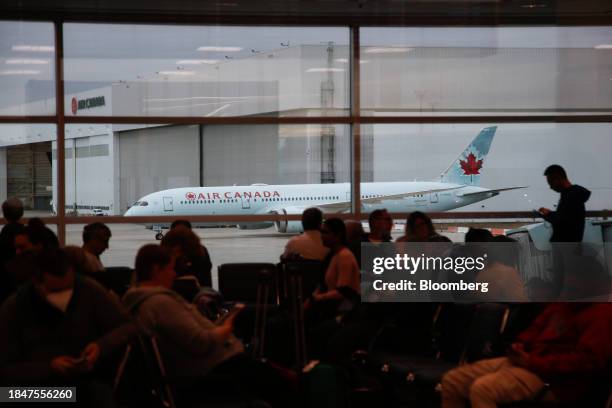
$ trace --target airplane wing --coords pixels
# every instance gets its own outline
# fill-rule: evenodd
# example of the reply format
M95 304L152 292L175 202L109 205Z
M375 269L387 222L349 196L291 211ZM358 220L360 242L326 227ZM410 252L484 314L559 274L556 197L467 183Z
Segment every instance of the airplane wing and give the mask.
M379 195L379 196L361 199L361 202L365 204L374 204L381 203L386 200L398 199L433 193L455 190L465 186L458 186L456 187L436 189L402 193L383 195ZM346 201L334 202L318 204L313 206L321 209L322 211L337 212L347 211L350 210L351 202L347 200Z
M471 197L481 195L492 195L490 196L498 195L500 192L513 190L517 189L521 189L529 187L530 186L515 186L517 187L512 187L496 189L491 189L483 191L472 192L460 194L458 195L465 197Z

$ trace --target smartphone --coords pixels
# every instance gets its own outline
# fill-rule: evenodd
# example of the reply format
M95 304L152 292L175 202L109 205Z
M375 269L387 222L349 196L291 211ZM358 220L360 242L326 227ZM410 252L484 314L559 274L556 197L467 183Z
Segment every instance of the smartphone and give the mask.
M236 303L232 308L232 309L218 319L216 320L215 324L220 325L224 323L227 320L234 317L239 313L245 308L245 305L241 303Z

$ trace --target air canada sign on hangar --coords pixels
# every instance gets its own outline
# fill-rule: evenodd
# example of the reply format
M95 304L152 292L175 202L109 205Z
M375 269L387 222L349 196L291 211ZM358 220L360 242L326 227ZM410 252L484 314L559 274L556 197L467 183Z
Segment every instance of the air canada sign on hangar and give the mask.
M98 96L96 97L88 98L79 100L75 97L72 98L71 103L71 110L74 115L80 110L89 109L102 106L105 106L105 96Z

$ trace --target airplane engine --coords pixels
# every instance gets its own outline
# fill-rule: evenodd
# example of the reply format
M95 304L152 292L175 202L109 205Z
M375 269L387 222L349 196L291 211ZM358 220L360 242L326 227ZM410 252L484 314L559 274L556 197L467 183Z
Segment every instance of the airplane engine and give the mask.
M291 220L279 220L275 221L276 231L282 233L299 233L303 232L303 229L301 221ZM299 208L287 208L274 211L274 213L282 215L293 214L302 214L303 209Z

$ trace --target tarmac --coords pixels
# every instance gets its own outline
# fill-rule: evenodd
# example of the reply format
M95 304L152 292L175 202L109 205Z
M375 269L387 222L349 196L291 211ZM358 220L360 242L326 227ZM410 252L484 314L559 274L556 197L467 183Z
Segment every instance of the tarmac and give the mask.
M202 244L208 249L213 265L212 273L214 286L216 287L217 276L216 272L218 266L225 263L240 262L266 262L277 263L286 243L294 235L277 233L274 226L266 229L250 230L241 230L237 228L195 228L194 231L201 239ZM100 256L103 263L106 267L123 266L133 267L136 254L139 248L146 244L160 242L155 239L155 233L138 224L110 224L112 235L108 250ZM82 245L81 237L83 225L73 224L67 226L66 245ZM462 240L464 234L448 233L450 239L456 241ZM393 233L394 239L402 235L400 228Z

